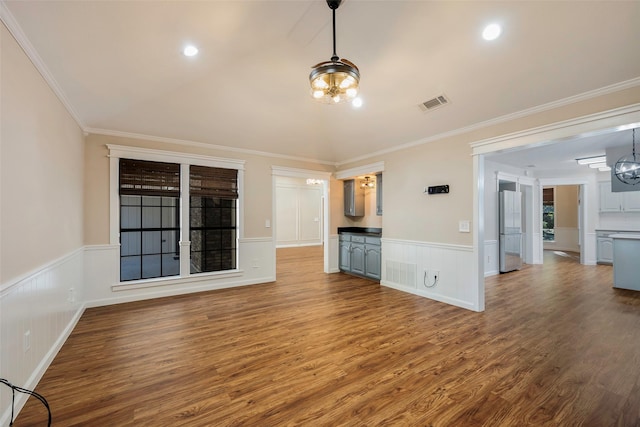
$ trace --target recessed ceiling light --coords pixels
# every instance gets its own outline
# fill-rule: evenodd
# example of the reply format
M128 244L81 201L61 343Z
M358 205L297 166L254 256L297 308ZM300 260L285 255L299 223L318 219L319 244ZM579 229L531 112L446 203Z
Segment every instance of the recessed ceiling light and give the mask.
M362 98L358 97L352 100L352 106L356 108L360 108L363 104L363 102Z
M183 53L186 56L191 57L197 55L198 51L198 50L195 46L191 45L189 45L184 48Z
M500 35L501 33L501 29L500 25L493 23L495 24L490 24L485 27L482 33L482 37L486 40L489 41L497 39Z

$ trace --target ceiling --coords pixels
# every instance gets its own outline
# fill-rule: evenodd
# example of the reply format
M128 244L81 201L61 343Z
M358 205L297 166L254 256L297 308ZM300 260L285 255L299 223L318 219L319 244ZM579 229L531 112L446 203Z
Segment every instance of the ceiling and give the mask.
M596 91L612 85L640 84L640 55L636 54L640 31L640 1L370 1L348 0L337 10L337 52L360 67L362 107L319 104L311 98L308 81L310 67L332 56L331 13L324 0L202 1L2 1L2 17L87 132L135 134L223 146L338 164L467 129L510 115ZM502 24L503 36L489 43L481 38L482 28L493 21ZM451 104L425 113L417 105L443 93ZM188 58L180 52L187 43L194 43L201 53Z

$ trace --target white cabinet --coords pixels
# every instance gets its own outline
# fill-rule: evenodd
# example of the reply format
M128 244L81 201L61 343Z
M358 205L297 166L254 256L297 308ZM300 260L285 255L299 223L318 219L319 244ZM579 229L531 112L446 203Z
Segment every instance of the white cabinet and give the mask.
M640 191L626 192L611 192L611 184L610 180L605 182L599 182L599 208L600 212L640 212Z
M640 212L640 191L635 191L631 192L627 192L623 193L623 205L624 211L629 212Z
M609 237L603 237L597 236L597 264L613 264L613 239Z

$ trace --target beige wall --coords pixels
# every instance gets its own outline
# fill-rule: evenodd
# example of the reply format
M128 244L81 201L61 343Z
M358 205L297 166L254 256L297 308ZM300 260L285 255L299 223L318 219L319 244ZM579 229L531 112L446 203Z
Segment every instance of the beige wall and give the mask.
M384 160L384 214L382 218L383 236L392 238L428 242L471 245L473 241L473 233L459 233L458 220L473 220L473 189L476 184L473 180L473 163L471 143L580 117L634 104L640 102L640 87L635 87L504 122L457 135L444 138L381 156L376 156L356 162L342 164L337 170L344 170ZM422 195L423 186L449 184L450 191L449 195Z
M0 26L1 36L1 92L0 177L1 184L0 199L0 242L0 283L5 284L81 247L83 243L83 136L81 130L35 68L3 24Z
M89 245L109 244L109 162L106 144L111 144L188 153L230 159L244 160L244 237L249 238L272 237L272 228L265 228L265 220L273 221L272 214L273 187L272 180L272 166L286 167L331 172L335 168L306 162L211 149L198 146L175 144L139 139L90 134L86 139L85 160L86 164L85 179L86 183L85 196L85 243Z
M563 185L555 187L554 202L555 200L555 215L556 227L573 228L578 228L578 197L579 187L576 185Z

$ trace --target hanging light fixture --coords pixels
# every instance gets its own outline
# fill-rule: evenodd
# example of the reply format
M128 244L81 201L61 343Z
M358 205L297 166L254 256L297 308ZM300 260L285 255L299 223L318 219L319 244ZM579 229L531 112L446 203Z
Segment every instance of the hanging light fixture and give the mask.
M361 182L361 188L375 188L375 182L370 180L370 177L366 175L364 181Z
M633 138L633 146L631 154L622 157L616 162L614 172L615 176L622 182L629 185L635 185L640 183L640 154L636 154L635 145L635 128L632 132Z
M309 77L311 88L311 93L314 99L327 103L340 103L349 100L353 100L358 95L360 74L357 66L348 60L339 58L336 53L336 33L335 16L336 10L341 4L342 0L327 0L327 4L332 11L333 17L333 54L329 61L322 62L312 67L312 70Z

